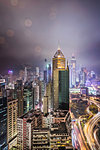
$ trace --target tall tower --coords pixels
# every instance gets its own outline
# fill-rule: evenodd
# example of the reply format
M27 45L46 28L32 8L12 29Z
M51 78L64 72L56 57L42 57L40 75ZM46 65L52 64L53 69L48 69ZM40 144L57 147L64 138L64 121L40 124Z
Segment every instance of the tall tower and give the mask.
M52 69L53 86L53 108L55 109L59 108L59 71L61 70L65 70L65 58L63 54L60 49L59 47L52 60L53 71Z
M13 99L13 95L12 97L14 91L10 91L9 90L10 94L7 98L7 140L8 144L15 136L16 138L17 132L17 121L18 107L18 100L17 99Z
M25 67L24 76L24 84L27 80L27 67Z
M69 70L68 61L67 64L67 68L64 70L60 70L59 73L59 92L58 90L59 94L58 96L59 98L58 97L59 103L59 108L63 110L69 110Z
M75 87L76 85L76 59L74 55L73 54L71 59L70 66L70 85L71 87Z
M53 66L53 72L54 74L54 70L65 69L65 58L63 54L60 49L59 47L53 58L53 62L52 60Z
M6 149L7 143L7 102L6 91L5 86L6 82L5 84L5 79L0 79L0 150L2 149Z

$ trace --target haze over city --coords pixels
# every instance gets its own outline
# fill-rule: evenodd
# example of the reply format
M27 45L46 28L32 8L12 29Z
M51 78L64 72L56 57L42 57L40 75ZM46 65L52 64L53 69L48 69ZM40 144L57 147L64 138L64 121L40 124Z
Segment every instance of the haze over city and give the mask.
M0 150L100 150L100 57L100 0L0 0Z
M66 58L71 59L73 52L78 62L81 66L85 66L90 69L90 68L100 74L99 66L100 62L99 55L100 57L100 1L98 0L57 0L49 0L51 1L43 0L0 0L0 70L3 72L7 72L8 69L12 69L14 68L19 69L21 64L32 64L34 67L38 65L43 67L45 58L50 61L56 50L58 46L58 40L60 41L60 45L61 49L66 57Z

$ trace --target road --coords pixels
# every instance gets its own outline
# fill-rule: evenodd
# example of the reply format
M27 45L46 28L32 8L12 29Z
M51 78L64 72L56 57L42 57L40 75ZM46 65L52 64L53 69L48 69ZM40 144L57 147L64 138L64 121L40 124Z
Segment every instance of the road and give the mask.
M84 129L84 133L83 135L83 130L80 123L80 118L75 120L75 119L74 115L72 113L71 118L75 121L73 127L74 129L73 136L74 134L73 138L75 142L74 141L74 145L76 145L76 149L78 144L80 145L80 148L78 149L83 150L89 150L88 143L91 149L92 150L100 150L99 146L100 146L98 142L97 144L97 141L96 132L93 132L94 126L96 125L99 120L100 122L100 112L98 112L95 116L88 121L88 123L86 123ZM84 99L82 100L87 100L92 103L94 103L99 109L100 107L100 102L99 102L95 100ZM87 112L89 112L90 114L89 108L87 108ZM87 143L84 136L85 133L85 135L87 139ZM78 126L77 128L76 120L77 120ZM76 139L77 136L78 142Z
M99 129L97 128L94 132L93 134L94 138L95 141L97 146L98 146L98 149L100 147L100 143L98 142L97 133Z
M81 124L80 125L80 120L78 118L78 123L80 132L81 134L82 140L86 149L87 150L89 150L87 143L83 134L83 130Z
M91 149L92 150L98 150L98 147L96 143L95 142L93 134L93 129L95 125L96 125L99 120L100 122L100 112L98 112L94 117L89 120L87 124L85 124L84 131L85 135L87 139L87 141Z
M76 120L73 114L74 113L71 113L72 123L72 142L73 146L79 150L89 150L87 146L87 142L86 144L85 141L82 130L80 123L78 127L76 123L79 123L79 121L77 118Z

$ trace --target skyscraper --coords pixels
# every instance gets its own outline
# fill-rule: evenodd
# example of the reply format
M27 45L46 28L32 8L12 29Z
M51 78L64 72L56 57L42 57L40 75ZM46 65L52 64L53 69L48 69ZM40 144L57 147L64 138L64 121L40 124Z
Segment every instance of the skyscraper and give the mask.
M52 99L52 83L50 81L46 86L46 96L48 96L48 111L51 112L52 106L53 108Z
M67 69L65 70L60 70L59 73L59 108L65 110L67 110L65 109L69 110L69 68L67 64Z
M44 96L43 99L43 113L46 114L48 113L48 96Z
M59 47L53 58L53 63L52 61L53 65L52 75L53 79L53 104L54 110L58 109L63 103L64 102L66 102L67 105L68 96L67 94L69 94L69 70L67 65L67 70L64 68L66 68L65 63L66 60L63 54L60 49ZM65 93L68 89L68 93L66 94ZM63 89L63 84L65 85ZM64 92L63 90L64 88ZM66 108L67 110L67 107Z
M79 77L80 86L85 86L86 81L87 77L87 72L85 67L82 67L80 72Z
M7 145L7 100L5 86L5 80L4 79L0 79L0 149L4 149Z
M70 87L75 87L76 85L76 60L74 55L73 54L71 59L70 66Z
M18 116L22 116L23 114L23 85L22 80L17 80L16 82L15 89L17 93L18 105Z
M36 67L36 77L39 77L39 67Z
M27 80L27 67L25 67L24 76L24 84Z
M47 64L47 82L50 82L51 80L51 64Z
M16 138L17 132L17 121L18 107L18 100L13 98L13 92L15 91L12 90L7 91L9 92L9 95L7 95L7 139L8 145L15 136Z
M53 62L52 60L53 66L53 74L55 70L64 69L65 69L65 58L63 54L60 49L59 47L53 58Z
M24 113L26 113L33 108L33 89L31 81L30 83L26 82L24 86L23 94L24 104Z

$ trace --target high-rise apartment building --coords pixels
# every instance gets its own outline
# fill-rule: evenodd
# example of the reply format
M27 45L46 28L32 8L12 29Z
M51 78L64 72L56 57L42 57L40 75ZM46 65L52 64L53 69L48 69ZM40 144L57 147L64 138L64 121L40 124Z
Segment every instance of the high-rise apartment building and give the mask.
M43 113L46 114L48 113L48 96L44 96L43 99Z
M39 89L40 91L39 86L38 84L35 84L33 88L33 96L34 94L33 99L34 104L33 105L34 107L32 108L36 109L38 107L39 103L39 91L40 93Z
M42 102L45 91L45 82L43 81L39 81L39 108L42 109Z
M33 133L33 129L36 128L41 128L42 126L42 115L41 111L37 110L38 111L32 110L22 116L18 118L17 119L17 132L18 130L17 141L18 149L23 150L27 150L25 149L31 150L32 148Z
M51 111L53 107L52 98L52 82L49 82L46 86L46 91L45 95L48 96L48 112L52 112Z
M7 142L9 143L17 134L17 122L18 108L18 99L13 99L12 95L9 95L7 98Z

